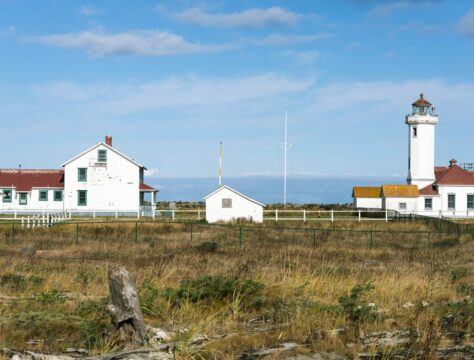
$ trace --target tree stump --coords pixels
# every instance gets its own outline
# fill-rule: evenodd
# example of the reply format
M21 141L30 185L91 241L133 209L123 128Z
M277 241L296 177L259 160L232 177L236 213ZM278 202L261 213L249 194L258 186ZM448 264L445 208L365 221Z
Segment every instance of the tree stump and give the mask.
M110 297L110 302L107 307L107 310L111 315L113 323L120 336L126 348L131 348L146 345L146 328L140 306L139 299L135 284L129 272L124 268L117 268L109 270L108 276Z

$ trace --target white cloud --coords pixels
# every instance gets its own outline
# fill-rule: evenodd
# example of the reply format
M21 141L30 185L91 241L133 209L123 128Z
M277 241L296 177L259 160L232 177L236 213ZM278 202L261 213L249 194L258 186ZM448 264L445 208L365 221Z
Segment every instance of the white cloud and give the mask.
M31 92L41 99L68 102L86 103L95 108L110 113L137 113L166 108L175 108L203 106L218 106L224 104L271 99L288 94L302 92L308 90L314 82L312 77L294 78L275 73L265 73L267 74L238 78L209 78L194 76L171 77L160 81L141 84L98 84L83 86L72 83L57 83L31 86Z
M333 36L328 33L319 33L321 34L303 35L289 35L273 34L261 39L255 40L254 43L255 45L268 46L284 46L298 44L309 43L318 41Z
M462 17L460 19L457 26L458 31L462 34L468 37L474 37L474 10L472 10Z
M146 56L162 56L184 54L196 54L217 52L228 48L228 45L204 45L189 43L183 37L169 32L156 30L138 30L118 33L108 33L93 31L87 31L75 33L59 34L26 38L27 42L38 43L56 47L82 49L86 51L93 56L99 57L110 55L123 55L132 54Z
M9 27L2 29L0 29L0 39L2 38L6 38L15 35L16 32L16 28L13 26L9 26Z
M98 9L93 6L87 5L85 5L81 7L80 12L82 15L92 17L90 16L95 16L99 14L100 12Z
M405 9L411 6L413 2L412 1L404 0L400 0L402 1L397 1L384 4L382 4L375 6L369 14L369 17L381 17L390 15L398 11L404 10Z
M289 26L293 26L297 24L301 16L280 7L271 7L266 9L260 9L256 8L234 13L208 13L198 8L193 8L174 14L174 17L182 21L196 25L208 27L229 28L261 28L272 25Z
M159 175L159 170L156 168L153 168L145 170L145 176L150 177L155 177Z

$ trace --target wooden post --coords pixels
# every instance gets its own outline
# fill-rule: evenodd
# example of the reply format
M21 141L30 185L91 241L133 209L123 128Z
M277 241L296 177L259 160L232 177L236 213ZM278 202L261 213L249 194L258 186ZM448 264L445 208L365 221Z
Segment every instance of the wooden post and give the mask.
M331 210L331 222L334 222L334 210Z
M303 209L303 221L306 222L306 211L307 210Z
M175 217L175 211L173 208L172 213L172 218L174 221Z
M385 221L388 222L388 211L386 208L385 213Z
M239 231L239 237L240 247L242 250L243 244L243 231L242 226L240 226Z
M276 209L275 212L275 221L278 222L278 209Z
M138 242L138 222L135 222L135 242Z
M124 268L117 268L109 271L108 275L110 298L110 302L106 309L111 315L114 326L126 348L136 348L147 344L146 335L146 326L144 322L143 316L139 301L139 296L134 282L129 272Z
M358 221L361 222L361 210L358 210Z
M202 219L201 218L201 211L202 210L198 209L198 220Z

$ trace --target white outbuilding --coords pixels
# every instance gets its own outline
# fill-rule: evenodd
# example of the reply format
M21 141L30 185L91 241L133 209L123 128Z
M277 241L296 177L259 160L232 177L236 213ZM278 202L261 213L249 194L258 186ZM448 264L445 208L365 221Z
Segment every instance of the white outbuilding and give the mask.
M244 219L256 222L263 222L263 209L265 205L242 194L228 186L224 185L205 197L204 198L206 205L206 219L209 223L234 221L238 219Z

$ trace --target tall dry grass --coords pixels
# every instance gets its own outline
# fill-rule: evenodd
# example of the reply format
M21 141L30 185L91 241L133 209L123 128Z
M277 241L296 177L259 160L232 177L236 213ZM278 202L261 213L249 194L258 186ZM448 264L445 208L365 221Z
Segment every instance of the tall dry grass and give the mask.
M304 342L309 350L321 350L352 354L361 350L360 335L379 330L412 329L417 335L410 346L421 348L436 347L456 332L473 334L473 306L469 297L474 295L473 240L466 235L436 234L429 226L412 223L354 223L320 224L322 230L315 230L303 225L290 224L297 230L286 230L281 228L208 226L201 224L190 224L148 223L132 224L80 224L78 238L75 224L67 224L47 229L25 230L17 229L13 238L9 226L0 227L0 346L47 351L60 351L70 347L86 346L94 353L102 353L115 348L117 344L108 334L110 323L104 309L107 299L107 271L114 266L125 266L134 276L140 291L143 310L148 323L174 333L178 357L185 358L196 355L185 340L195 334L204 333L213 338L200 353L203 357L229 359L244 351L287 341ZM33 246L37 249L35 257L22 257L19 251L26 246ZM369 287L352 300L349 292L359 285ZM345 328L343 336L334 336L332 329ZM213 283L193 282L206 276ZM211 296L200 293L208 285ZM446 315L452 315L453 321L446 321ZM341 227L358 231L339 231Z

